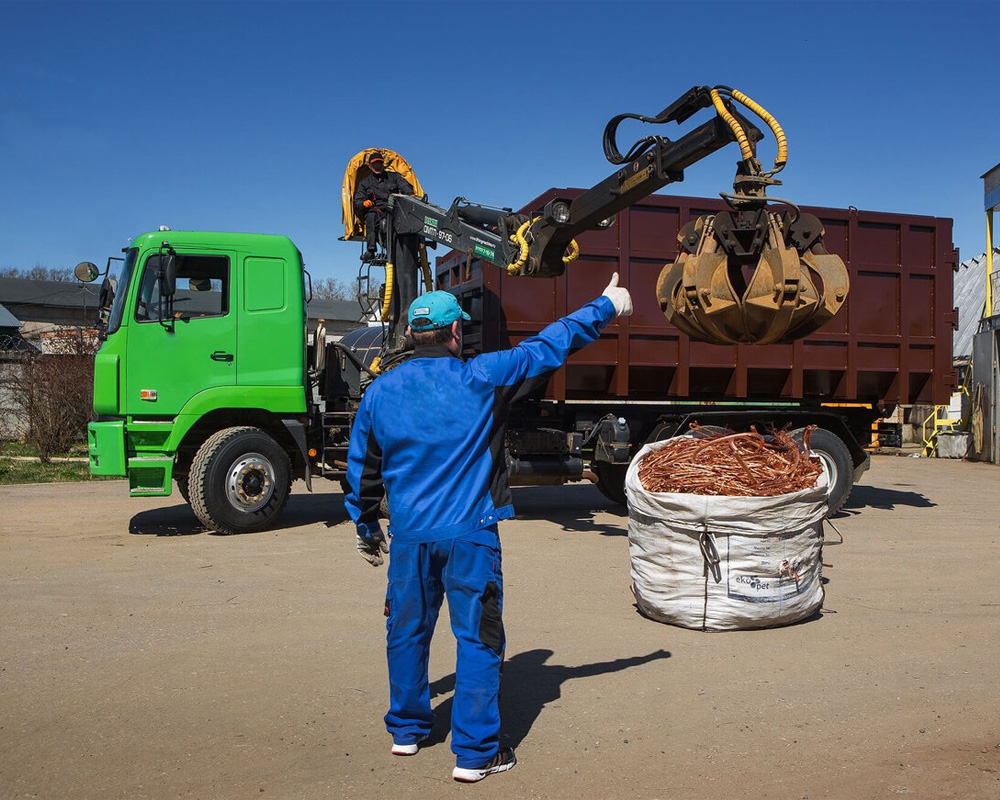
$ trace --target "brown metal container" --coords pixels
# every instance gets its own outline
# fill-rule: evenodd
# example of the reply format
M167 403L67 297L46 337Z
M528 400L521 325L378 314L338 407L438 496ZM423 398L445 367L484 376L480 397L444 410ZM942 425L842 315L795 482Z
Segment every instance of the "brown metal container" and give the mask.
M620 213L614 226L585 234L578 239L582 254L559 278L515 277L454 252L437 260L436 287L456 292L473 318L465 340L474 351L490 351L510 347L600 294L615 270L633 295L634 313L611 324L599 341L579 352L549 381L545 397L556 400L622 401L735 401L835 403L946 404L957 382L951 364L952 334L958 319L952 304L952 280L958 262L950 219L843 209L802 207L823 221L827 250L842 257L849 267L851 285L848 300L835 318L822 329L792 344L722 346L694 341L666 322L655 298L655 285L662 267L677 256L677 231L691 219L728 208L722 200L654 195ZM538 210L554 197L573 198L582 191L549 189L524 209Z

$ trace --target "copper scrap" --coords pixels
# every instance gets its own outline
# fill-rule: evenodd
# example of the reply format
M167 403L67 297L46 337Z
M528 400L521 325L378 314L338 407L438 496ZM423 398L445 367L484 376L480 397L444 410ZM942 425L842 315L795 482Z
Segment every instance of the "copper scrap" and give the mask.
M804 429L801 446L786 430L776 430L766 439L752 427L750 432L736 433L709 430L692 423L691 429L697 436L673 439L660 449L646 455L639 466L639 480L647 491L722 496L772 496L794 492L813 487L822 471L819 459L808 455L810 435L816 426L809 426Z

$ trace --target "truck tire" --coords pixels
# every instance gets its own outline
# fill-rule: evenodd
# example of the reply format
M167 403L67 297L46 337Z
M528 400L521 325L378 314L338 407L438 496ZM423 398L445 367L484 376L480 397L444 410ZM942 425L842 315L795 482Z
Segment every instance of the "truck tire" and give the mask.
M208 528L222 534L246 533L263 530L271 526L287 505L291 484L291 463L288 455L269 434L259 428L243 426L220 430L208 438L199 449L191 465L188 482L191 506L199 520Z
M821 458L830 473L830 487L828 493L828 511L827 516L831 516L839 511L845 504L853 487L854 465L848 448L838 436L823 428L817 428L812 433L810 440L810 450ZM793 438L801 439L802 431L800 429L792 432Z
M182 475L175 475L175 479L178 491L182 498L187 504L191 505L191 500L189 484L189 477L187 473Z
M606 498L617 504L625 505L627 501L625 490L625 479L629 464L613 464L606 462L594 461L591 468L598 479L596 486Z

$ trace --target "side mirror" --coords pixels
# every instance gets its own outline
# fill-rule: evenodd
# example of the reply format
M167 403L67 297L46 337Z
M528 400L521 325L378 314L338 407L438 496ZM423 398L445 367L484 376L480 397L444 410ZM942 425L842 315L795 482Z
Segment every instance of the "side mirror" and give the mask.
M99 275L99 270L95 263L89 262L80 262L74 269L74 274L77 279L82 282L87 283L93 282Z
M160 266L159 273L160 291L161 297L170 298L175 294L176 288L176 276L177 272L176 257L173 253L160 257Z
M95 325L98 331L98 335L101 342L107 338L106 333L112 305L113 305L118 282L114 277L107 275L101 285L99 293L98 309L96 314Z
M117 281L110 276L107 276L101 286L99 296L99 312L107 312L112 307L117 286Z

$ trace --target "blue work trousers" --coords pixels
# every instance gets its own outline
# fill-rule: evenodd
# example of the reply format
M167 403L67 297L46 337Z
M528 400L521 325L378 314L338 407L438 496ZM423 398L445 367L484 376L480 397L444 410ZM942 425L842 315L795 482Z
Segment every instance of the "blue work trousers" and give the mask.
M498 752L500 725L498 695L505 640L501 614L503 596L500 543L496 525L464 536L415 544L394 539L391 544L386 605L387 617L387 653L390 688L390 708L385 717L386 728L397 744L413 743L430 733L434 721L428 682L428 662L431 640L443 598L447 596L452 628L457 644L455 689L452 710L452 747L458 767L475 768L485 765Z

